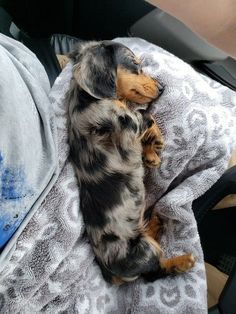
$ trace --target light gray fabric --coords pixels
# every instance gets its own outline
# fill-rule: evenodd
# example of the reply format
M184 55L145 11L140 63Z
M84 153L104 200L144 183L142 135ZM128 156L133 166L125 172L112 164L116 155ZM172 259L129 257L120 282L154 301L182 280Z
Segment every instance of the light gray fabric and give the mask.
M163 95L152 107L165 139L166 146L163 152L161 168L147 173L146 182L149 204L156 202L156 211L163 217L165 229L162 239L162 245L167 257L192 251L197 258L196 266L188 273L146 284L141 280L119 287L108 285L102 278L89 244L83 235L84 227L79 205L79 192L73 167L68 159L68 150L66 124L66 112L64 98L71 76L71 65L67 66L55 83L51 93L51 99L55 110L58 133L58 143L60 176L40 208L33 217L17 241L16 249L6 268L1 272L0 291L0 304L2 313L83 313L95 314L99 313L182 314L200 314L207 313L205 273L202 252L195 222L191 208L192 201L207 190L220 176L226 168L235 139L236 119L236 94L215 82L198 74L186 64L163 50L144 41L136 39L118 39L142 56L146 71L157 77L165 88ZM161 197L168 189L168 193Z
M56 128L54 125L54 114L48 97L50 88L47 76L43 67L33 53L21 44L14 40L0 34L0 253L0 269L4 267L13 249L18 236L20 234L30 218L37 209L45 196L55 181L57 167Z

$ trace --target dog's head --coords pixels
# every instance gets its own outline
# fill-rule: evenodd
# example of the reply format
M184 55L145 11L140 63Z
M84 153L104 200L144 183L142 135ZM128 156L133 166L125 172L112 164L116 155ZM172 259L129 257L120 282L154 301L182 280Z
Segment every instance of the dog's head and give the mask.
M157 82L151 78L144 75L137 58L131 50L122 44L111 41L103 41L99 42L80 42L70 56L74 64L74 77L81 88L94 97L98 99L109 98L120 98L141 104L149 102L157 97L159 93L159 86Z

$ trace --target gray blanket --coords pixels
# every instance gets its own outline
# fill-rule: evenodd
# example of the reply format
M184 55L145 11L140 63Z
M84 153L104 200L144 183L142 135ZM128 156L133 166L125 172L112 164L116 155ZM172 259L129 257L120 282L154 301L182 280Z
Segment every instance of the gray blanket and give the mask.
M208 78L199 75L189 66L177 58L157 47L139 39L118 39L141 56L146 72L159 79L165 90L160 99L152 106L152 110L163 133L166 145L162 155L161 169L147 172L146 181L148 204L155 204L155 208L164 221L164 232L161 243L167 257L191 251L197 258L196 266L188 273L146 284L141 280L119 287L110 285L104 282L87 239L83 235L84 227L79 205L79 192L73 167L68 159L68 149L66 126L66 108L63 100L71 77L71 65L69 64L57 80L51 92L51 99L56 116L58 136L59 176L57 181L38 210L31 219L17 241L15 250L8 264L0 274L0 307L2 313L86 313L91 314L103 313L126 314L130 313L165 314L198 314L207 313L205 272L202 252L196 225L191 208L192 201L202 194L219 178L226 168L232 148L235 144L236 120L236 94Z
M0 270L7 261L9 253L14 247L17 238L33 214L37 209L55 181L57 166L57 156L55 134L56 128L54 125L53 112L48 95L50 88L46 72L33 53L21 44L5 36L0 34L0 253Z

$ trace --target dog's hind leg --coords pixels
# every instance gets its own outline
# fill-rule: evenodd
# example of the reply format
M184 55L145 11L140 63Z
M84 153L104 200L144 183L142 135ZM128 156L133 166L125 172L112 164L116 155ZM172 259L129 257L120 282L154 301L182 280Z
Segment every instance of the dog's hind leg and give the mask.
M152 271L143 274L144 279L151 282L157 279L173 274L185 272L192 268L195 263L195 259L192 254L187 254L170 258L163 258L163 253L157 241L160 236L163 226L161 221L157 215L153 214L145 227L145 234L147 237L147 239L152 246L154 245L158 253L159 259L159 266L156 271Z
M167 276L185 272L189 270L193 267L195 263L195 259L193 255L191 254L185 254L187 255L183 255L174 257L168 259L162 258L159 259L159 268L155 271L153 271L143 274L143 278L148 282L152 282L160 278L162 278Z
M194 266L195 262L195 259L193 255L191 254L187 254L179 256L178 256L167 259L161 258L160 261L160 266L162 270L166 272L166 274L182 273L190 269Z

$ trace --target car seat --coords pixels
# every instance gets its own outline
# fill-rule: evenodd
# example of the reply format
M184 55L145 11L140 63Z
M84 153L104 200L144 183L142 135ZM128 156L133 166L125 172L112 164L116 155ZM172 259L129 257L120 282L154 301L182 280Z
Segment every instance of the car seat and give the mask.
M203 195L193 202L193 209L198 225L199 232L205 260L230 276L221 294L217 305L209 309L209 313L216 314L216 313L227 314L235 314L236 310L236 300L235 296L236 290L236 207L227 208L215 210L210 210L227 195L236 194L236 165L227 170L215 184Z

